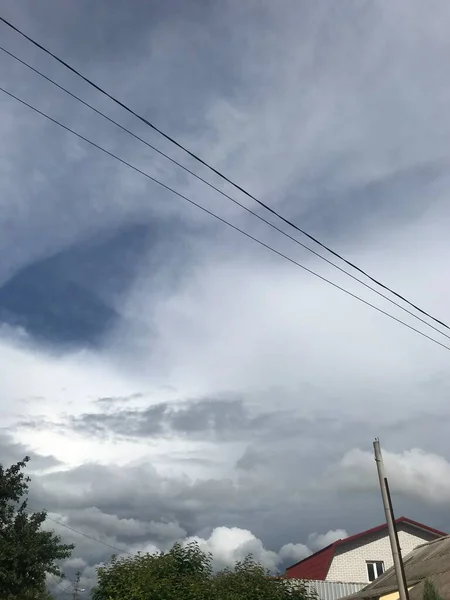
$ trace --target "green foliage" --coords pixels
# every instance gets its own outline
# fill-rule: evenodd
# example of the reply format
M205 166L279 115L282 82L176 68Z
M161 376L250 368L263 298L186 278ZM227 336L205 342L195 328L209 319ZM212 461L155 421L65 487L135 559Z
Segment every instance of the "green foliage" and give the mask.
M210 558L203 554L196 544L191 544L184 548L176 543L168 553L160 553L156 555L141 554L128 558L120 558L112 557L111 563L97 570L98 584L92 595L94 600L139 600L143 599L168 600L174 598L184 598L188 600L195 600L203 598L201 593L211 576Z
M92 600L308 600L308 595L305 586L300 583L295 587L287 580L270 577L268 572L250 556L236 565L234 569L226 569L214 575L212 567L212 556L203 552L195 542L184 546L176 543L169 552L154 555L146 554L120 558L113 557L110 563L97 569L98 583L92 594Z
M442 600L442 598L437 591L434 585L431 581L427 579L424 584L423 600Z
M294 582L288 579L271 577L267 570L254 560L252 556L248 556L242 561L237 563L233 569L226 569L220 572L214 577L211 598L219 600L305 600L314 596L308 594L305 585L301 582Z
M59 577L61 573L55 562L70 556L73 546L62 544L60 538L52 532L44 531L41 527L47 517L45 512L30 513L27 508L27 498L29 479L22 472L30 458L26 458L5 470L0 464L0 587L2 600L46 600L50 597L45 589L46 574L51 573Z

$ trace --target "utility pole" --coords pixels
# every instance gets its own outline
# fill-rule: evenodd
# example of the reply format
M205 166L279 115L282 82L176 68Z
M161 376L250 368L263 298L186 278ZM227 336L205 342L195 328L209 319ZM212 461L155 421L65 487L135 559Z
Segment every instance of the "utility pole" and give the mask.
M399 595L399 600L409 600L408 590L398 537L395 522L387 478L385 472L383 460L381 452L379 439L377 437L373 443L382 499L385 512L388 529L394 565L397 580Z
M79 570L76 574L75 582L74 583L73 600L78 600L78 592L80 592L84 591L83 589L79 588L79 585L81 576L81 572Z

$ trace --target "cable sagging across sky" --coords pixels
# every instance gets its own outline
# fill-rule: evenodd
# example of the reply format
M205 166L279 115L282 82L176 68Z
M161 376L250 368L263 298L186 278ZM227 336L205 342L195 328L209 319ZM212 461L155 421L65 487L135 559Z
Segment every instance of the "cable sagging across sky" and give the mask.
M229 178L198 155L187 148L130 107L108 92L54 53L32 38L5 18L0 16L0 21L51 57L106 97L148 126L212 172L254 201L259 205L276 217L305 236L331 254L366 277L375 284L392 294L438 324L450 330L450 326L440 319L432 315L405 297L377 279L352 262L288 219Z
M77 132L15 95L0 86L0 91L32 110L71 134L75 136L136 172L199 209L251 240L289 262L358 301L384 315L443 348L450 351L450 346L446 345L388 312L373 304L300 263L292 258L276 249L199 204L190 198L164 183L127 161Z
M292 236L271 222L249 208L222 190L194 172L142 138L107 115L79 97L28 63L6 49L0 45L0 50L32 71L91 110L162 156L169 161L223 196L256 218L309 252L379 296L386 300L401 310L450 340L450 336L441 330L385 294L348 271Z

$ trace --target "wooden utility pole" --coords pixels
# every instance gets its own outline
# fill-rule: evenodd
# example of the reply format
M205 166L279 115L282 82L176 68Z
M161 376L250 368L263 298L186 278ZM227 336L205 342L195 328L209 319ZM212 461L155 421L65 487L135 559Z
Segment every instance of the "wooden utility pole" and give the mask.
M399 595L399 600L409 600L408 590L397 532L395 522L387 478L385 472L383 460L381 452L379 439L377 437L373 443L382 499L386 517L394 565L397 580Z

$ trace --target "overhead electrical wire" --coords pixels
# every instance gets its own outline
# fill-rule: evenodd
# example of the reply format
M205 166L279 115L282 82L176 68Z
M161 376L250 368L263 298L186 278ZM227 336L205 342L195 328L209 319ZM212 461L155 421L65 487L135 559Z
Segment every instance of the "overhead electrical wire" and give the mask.
M0 91L62 128L71 134L81 139L92 146L150 180L184 200L238 232L298 267L360 302L424 337L445 349L450 351L450 347L444 344L420 330L341 286L321 275L252 235L233 224L196 202L190 198L164 183L127 161L123 159L72 129L15 95L0 86Z
M60 580L53 574L51 574L52 577L54 581L64 592L72 592L73 590L73 588L71 584L70 587L64 587ZM65 581L65 578L64 579Z
M46 520L52 521L54 523L69 530L82 536L92 541L94 541L119 552L125 554L132 556L132 554L122 548L117 547L85 533L49 516L48 515L47 511L43 511L46 513ZM34 513L39 511L34 511L30 509L25 510L30 514Z
M440 334L450 340L450 336L441 330L377 289L338 265L278 227L231 196L196 173L171 157L110 117L87 102L13 53L1 46L0 50L32 71L88 108L145 145L153 150L186 172L211 188L243 209L250 214L286 237L317 257L338 270L365 287Z
M89 535L66 524L49 516L48 515L46 510L46 519L77 534L90 540L98 543L104 546L114 550L122 554L133 556L133 554L126 550L115 546ZM73 585L70 581L70 587L65 587L62 583L54 574L50 574L53 578L55 583L63 590L66 592L73 592ZM27 513L31 514L34 512L30 509L26 509ZM68 579L63 578L64 582Z
M61 522L50 517L47 514L45 518L65 528L86 538L99 543L109 548L125 554L132 555L131 553L121 548L119 548L92 536L89 535Z
M222 179L250 198L279 219L305 236L331 254L366 277L375 284L392 294L421 313L447 329L450 329L450 326L443 321L435 317L388 286L369 274L364 270L353 263L309 233L254 196L244 188L236 183L186 147L171 136L167 134L147 119L122 102L93 81L35 40L5 18L0 16L0 21L51 57L109 99L148 126Z

